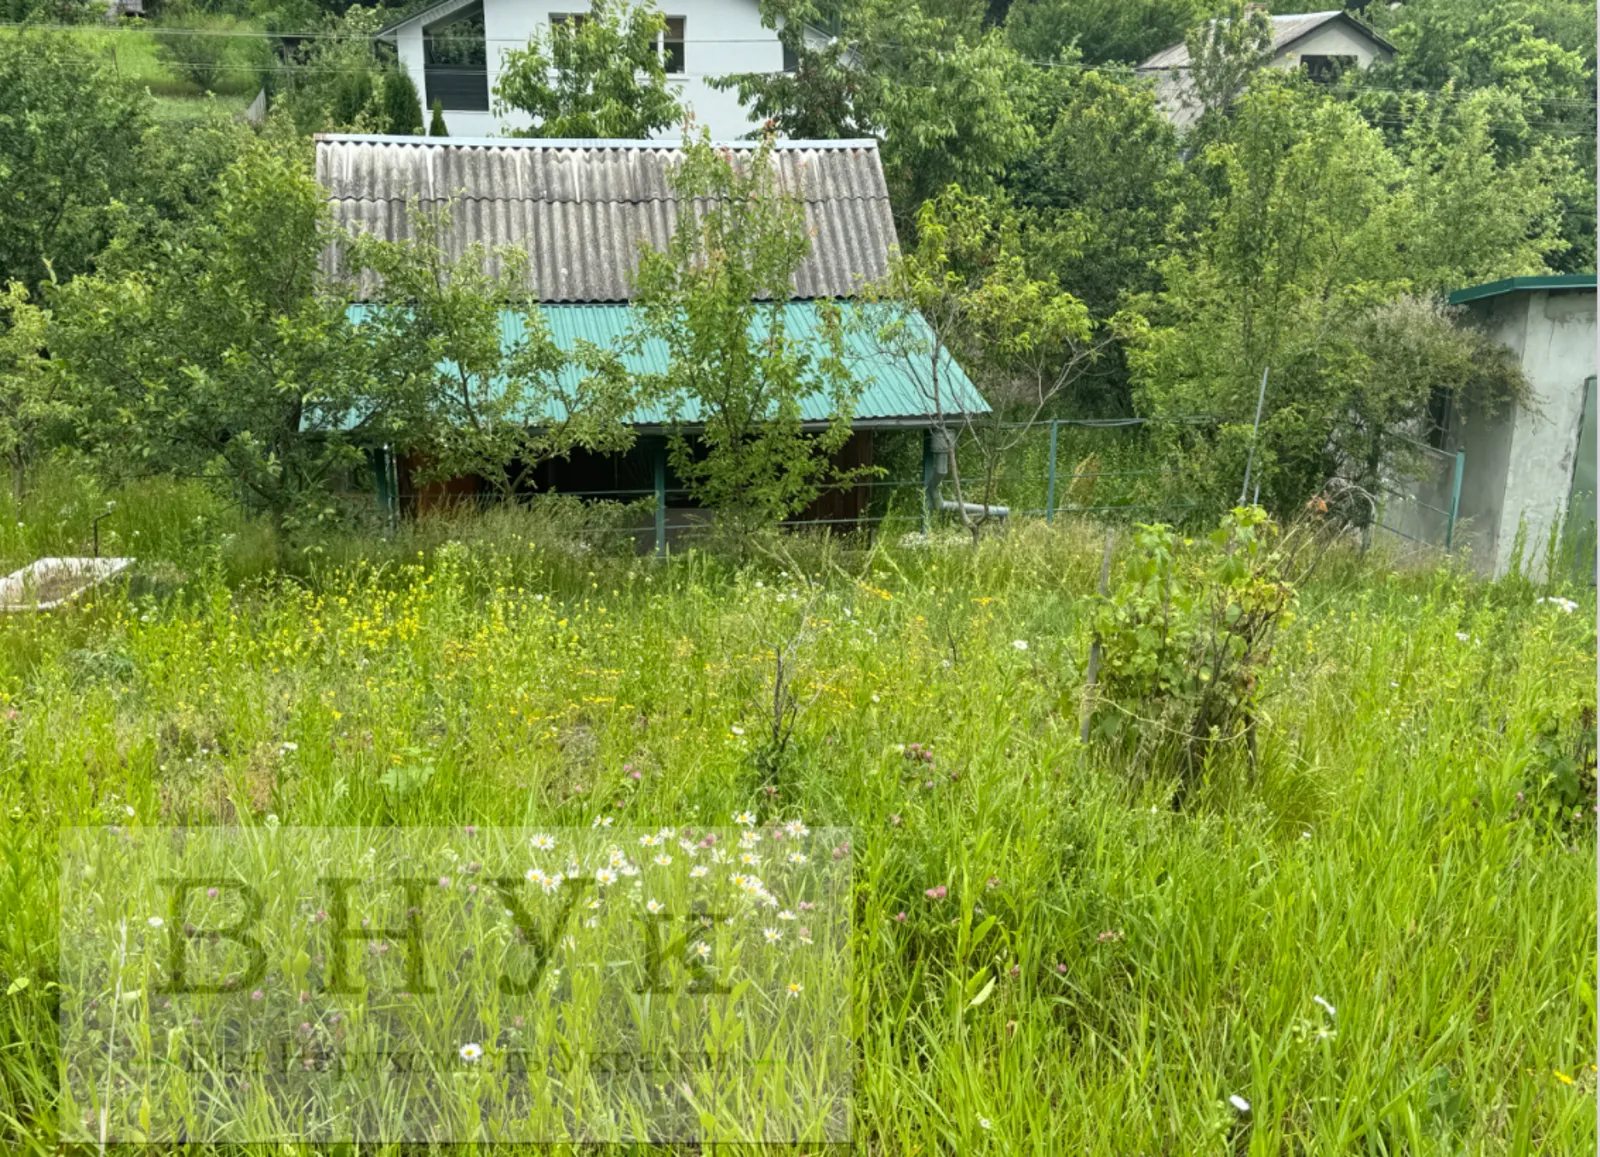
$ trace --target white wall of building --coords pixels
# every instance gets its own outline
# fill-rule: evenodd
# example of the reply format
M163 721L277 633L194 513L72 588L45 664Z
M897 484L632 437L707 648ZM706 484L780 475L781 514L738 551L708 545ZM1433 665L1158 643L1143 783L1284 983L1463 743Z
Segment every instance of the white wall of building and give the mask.
M740 72L781 70L783 54L776 32L762 24L757 0L659 0L663 15L684 18L686 43L683 75L668 77L683 105L693 114L696 124L708 127L714 140L740 139L756 127L733 91L722 92L709 87L708 79ZM491 105L507 51L524 48L532 37L548 33L551 15L588 11L588 0L483 0ZM433 97L427 90L423 61L423 26L441 21L451 8L435 8L398 29L395 37L400 62L416 83L425 109L431 109ZM445 109L444 117L449 134L458 138L502 135L530 127L525 115ZM663 128L658 136L674 139L682 134L679 125ZM470 6L470 0L462 0L457 9Z
M1563 519L1571 490L1582 423L1586 379L1596 374L1596 293L1554 293L1539 291L1528 294L1520 342L1521 363L1531 387L1530 404L1517 407L1512 417L1512 434L1498 538L1495 545L1494 574L1505 574L1513 563L1519 528L1523 539L1523 570L1543 579L1548 543Z
M1571 495L1582 428L1587 379L1596 374L1596 292L1588 291L1517 290L1470 303L1466 320L1509 349L1524 372L1531 392L1527 401L1497 413L1458 413L1453 416L1445 440L1465 455L1454 547L1466 551L1477 571L1500 578L1515 567L1531 577L1546 578L1552 535L1562 524ZM1448 508L1450 497L1449 473L1440 472L1419 489L1419 496L1438 510Z
M1274 57L1270 66L1282 69L1298 67L1303 56L1354 56L1359 67L1366 68L1381 54L1387 56L1387 52L1368 37L1360 34L1340 22L1332 22L1317 29L1288 46L1287 50Z

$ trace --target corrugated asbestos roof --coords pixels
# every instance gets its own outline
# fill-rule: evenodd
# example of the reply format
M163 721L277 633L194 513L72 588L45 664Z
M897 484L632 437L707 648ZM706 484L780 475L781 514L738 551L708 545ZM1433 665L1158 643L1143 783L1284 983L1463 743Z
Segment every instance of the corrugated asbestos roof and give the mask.
M903 360L887 353L873 335L890 317L878 318L867 312L874 307L841 302L848 364L863 389L852 421L855 426L887 425L928 426L936 410L918 374ZM582 339L603 348L621 348L634 324L634 310L627 304L545 305L542 312L557 344L569 351ZM989 412L989 407L960 366L946 354L941 358L940 411L946 415ZM814 302L790 302L782 307L786 335L801 339L818 337L821 325L818 307ZM628 368L636 374L663 373L670 361L665 343L651 341L624 356ZM502 345L510 350L525 334L522 315L509 309L501 314ZM908 331L895 340L916 343L930 333L920 315L895 315L895 320L905 322ZM649 406L635 413L632 423L643 426L662 426L670 421L667 406ZM831 417L827 400L819 396L803 402L802 415L806 422L823 423ZM691 406L679 411L678 420L693 425L698 416ZM350 306L350 316L359 322L371 307L359 304ZM555 415L528 415L530 423Z
M1392 49L1392 45L1368 26L1341 10L1271 16L1272 50L1274 56L1302 37L1332 21L1343 21L1383 47ZM1180 42L1161 51L1139 65L1138 70L1165 70L1186 68L1191 64L1187 42Z
M579 141L520 139L441 139L331 134L316 138L316 174L329 193L337 223L395 239L408 238L408 200L429 208L453 203L448 249L456 257L474 243L527 250L529 289L544 303L629 301L641 246L664 247L683 209L672 191L668 175L681 146L675 141ZM772 154L782 189L800 199L813 245L793 281L796 297L847 297L886 274L896 236L876 141L780 141ZM755 147L750 141L717 146L747 152ZM334 271L338 254L328 254L329 273Z

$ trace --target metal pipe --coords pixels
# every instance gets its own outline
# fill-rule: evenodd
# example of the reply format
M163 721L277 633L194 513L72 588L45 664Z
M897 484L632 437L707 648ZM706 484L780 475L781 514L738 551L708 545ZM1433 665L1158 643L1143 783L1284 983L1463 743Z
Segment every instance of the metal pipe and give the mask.
M1454 533L1458 518L1464 471L1465 453L1457 450L1454 460L1450 506L1447 519L1444 548L1448 551L1453 549Z
M1264 366L1258 393L1258 400L1245 472L1238 505L1243 505L1249 490L1254 459L1270 366Z
M1045 517L1047 524L1052 523L1056 501L1059 421L1053 419L1050 424L1046 511Z
M940 502L940 510L947 513L961 513L999 518L1007 518L1011 512L1008 506L988 505L980 503L962 502L947 499Z

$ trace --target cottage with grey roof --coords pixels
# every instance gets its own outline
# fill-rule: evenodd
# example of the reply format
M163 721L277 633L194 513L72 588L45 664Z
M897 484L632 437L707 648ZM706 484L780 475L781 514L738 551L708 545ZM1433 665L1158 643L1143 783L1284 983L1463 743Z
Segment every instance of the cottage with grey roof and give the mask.
M643 248L663 249L683 214L695 211L676 197L670 175L682 149L676 141L426 138L328 134L316 140L316 172L339 226L395 239L409 238L411 211L452 206L444 247L454 259L476 244L523 250L528 256L523 275L557 342L570 349L580 340L620 346L632 326L632 288ZM897 240L882 167L874 140L777 141L770 156L782 189L800 201L811 245L793 278L793 299L784 305L784 324L792 335L821 334L818 302L835 302L849 318L863 289L887 276ZM873 462L875 431L935 431L953 415L988 413L989 406L953 359L948 359L937 398L857 327L847 326L848 355L861 392L853 414L853 436L840 455L844 463L859 467ZM554 465L540 486L572 492L663 496L666 414L643 410L632 419L643 436L630 456L585 456ZM830 496L812 515L852 522L866 510L865 489ZM666 350L648 343L624 359L640 373L663 369ZM816 397L801 406L806 421L820 430L830 418L828 400ZM754 156L757 145L749 141L718 145L738 158ZM357 284L351 309L358 317L374 286ZM338 270L340 254L325 256L330 274ZM503 323L509 329L521 323L509 309ZM423 488L412 493L423 504L434 495ZM464 493L460 483L442 492L453 497Z
M1368 25L1345 10L1326 11L1268 16L1270 43L1266 67L1283 70L1303 69L1314 81L1328 84L1350 68L1368 68L1373 62L1391 60L1395 47ZM1201 111L1190 82L1191 60L1187 43L1180 42L1157 53L1138 65L1137 73L1154 79L1161 108L1176 127L1187 128L1198 119Z

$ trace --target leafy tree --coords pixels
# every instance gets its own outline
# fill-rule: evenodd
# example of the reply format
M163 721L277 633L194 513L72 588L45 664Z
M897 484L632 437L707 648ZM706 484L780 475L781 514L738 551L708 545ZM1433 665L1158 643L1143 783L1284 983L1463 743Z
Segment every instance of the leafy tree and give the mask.
M1461 101L1480 101L1492 127L1485 143L1500 161L1521 160L1535 153L1568 155L1579 178L1563 197L1563 235L1570 246L1559 267L1570 270L1593 270L1595 259L1596 76L1595 59L1595 7L1592 0L1414 0L1400 8L1375 13L1398 48L1394 59L1348 78L1360 106L1372 122L1396 138L1417 116L1448 116Z
M532 40L527 48L506 53L496 91L498 112L523 112L534 120L524 136L640 139L682 119L682 111L667 78L657 41L665 28L665 19L655 7L629 4L624 0L594 0L583 20L568 19L552 25L546 36Z
M1245 87L1251 77L1271 60L1272 26L1264 8L1247 4L1245 0L1228 0L1227 4L1213 19L1193 28L1186 39L1190 64L1186 79L1180 82L1180 91L1185 102L1200 113L1202 120L1226 110Z
M112 230L117 213L113 203L135 197L143 175L138 146L151 124L149 97L124 83L105 65L88 60L74 42L57 35L25 30L0 38L0 92L6 95L0 110L0 282L18 281L32 294L53 275L64 281L88 267Z
M44 350L49 314L30 301L26 287L13 280L0 295L0 448L10 469L13 502L20 504L25 494L29 471L49 432L65 423L68 413L61 400L58 380L50 372Z
M342 471L361 462L360 446L389 439L390 402L369 346L359 341L347 319L343 295L322 285L318 260L333 239L324 192L312 176L305 147L278 129L251 144L219 178L214 207L156 262L145 267L85 274L63 287L55 304L49 344L81 427L81 441L104 471L130 475L162 473L201 477L269 516L280 531L297 532L337 512L332 496Z
M997 31L979 32L973 17L928 14L921 5L875 0L847 4L826 0L762 0L763 20L776 29L798 65L792 74L747 73L721 78L720 85L738 92L741 102L776 132L793 137L831 138L864 135L878 136L891 195L903 225L912 225L918 204L953 182L974 190L990 189L1009 163L1030 145L1032 136L1018 101L1029 82L1028 68ZM831 28L838 33L826 44L814 45L805 28Z
M432 107L428 135L432 137L447 137L448 133L444 117L442 102L439 98L435 98Z
M1012 44L1023 56L1037 60L1057 60L1064 49L1071 48L1091 65L1112 62L1136 64L1168 46L1182 42L1189 30L1211 13L1209 0L1022 0L1011 5L1005 27Z
M1105 318L1115 311L1121 294L1155 289L1157 265L1171 241L1193 182L1181 164L1176 133L1156 105L1152 90L1129 74L1076 72L1055 77L1037 146L1015 162L1005 180L1013 201L1028 223L1033 263L1047 262L1065 286Z
M1001 204L953 186L921 206L914 245L898 258L887 284L876 289L869 315L872 341L916 382L946 446L952 446L950 479L963 525L976 536L988 512L968 512L966 503L988 507L996 502L1001 467L1020 447L1037 421L1069 395L1095 351L1090 343L1094 328L1086 306L1050 278L1031 275L1024 260L1020 227L1015 214ZM993 408L989 416L974 414L961 407L951 384L952 358L971 376ZM978 467L971 476L963 473L963 456Z
M692 220L682 221L664 250L645 252L637 277L638 342L662 342L670 358L667 370L646 382L676 423L669 441L670 461L695 498L736 529L753 529L787 518L846 477L830 460L849 437L851 416L859 391L846 363L844 334L837 310L819 302L820 324L815 331L792 332L786 316L794 274L809 247L801 206L780 190L769 137L750 153L735 155L713 149L704 134L686 145L672 182L680 203L702 205ZM821 431L807 431L802 405L808 400L825 402L828 417Z
M477 243L452 260L445 243L450 227L449 209L431 213L412 208L412 241L394 242L367 235L352 240L351 266L378 280L377 300L362 324L376 346L385 350L385 365L402 376L390 393L413 401L415 408L404 425L412 432L407 445L425 456L434 479L474 474L494 485L503 500L513 500L539 466L580 449L601 453L622 452L633 444L636 432L626 421L638 403L637 391L616 353L581 341L571 353L557 346L540 308L525 289L526 253L512 248L492 252Z
M247 91L255 87L271 64L271 51L265 38L239 34L257 32L255 28L239 17L222 13L199 12L187 3L167 5L161 21L153 32L157 54L172 70L205 93L221 90Z
M290 63L271 77L272 109L286 113L302 135L325 131L395 131L409 133L412 128L395 129L393 116L385 107L385 98L389 95L385 81L386 70L375 55L373 36L385 21L381 10L353 7L342 17L328 19L321 25L322 35L302 42L295 49ZM421 125L420 110L411 125Z
M1265 71L1253 79L1226 126L1226 137L1209 144L1197 162L1213 189L1210 217L1190 252L1174 254L1162 264L1163 288L1140 303L1141 322L1128 329L1136 400L1144 413L1163 420L1167 446L1179 455L1186 492L1215 504L1237 501L1261 373L1270 366L1267 402L1254 462L1264 504L1288 511L1349 466L1340 444L1353 427L1370 430L1398 421L1396 406L1373 407L1369 358L1351 326L1381 305L1407 293L1434 294L1461 284L1541 271L1558 247L1555 206L1559 175L1536 163L1508 171L1487 158L1467 158L1455 140L1438 138L1427 123L1416 126L1403 149L1393 149L1350 105ZM1461 219L1491 202L1483 218ZM1198 415L1216 424L1188 422Z
M423 114L419 95L415 84L407 73L400 69L396 68L383 75L382 85L383 117L386 132L393 135L423 135Z
M1331 413L1334 425L1329 445L1337 459L1334 472L1375 493L1385 471L1408 471L1416 437L1432 433L1437 399L1450 398L1455 408L1476 418L1491 417L1514 402L1527 400L1528 388L1515 354L1434 298L1405 296L1351 316L1336 337L1355 351L1343 410Z
M1034 113L1040 142L1013 165L1005 180L1022 226L1028 265L1037 272L1053 276L1065 290L1086 304L1097 321L1110 320L1125 296L1157 290L1161 262L1193 227L1192 215L1200 202L1195 180L1180 160L1177 134L1156 103L1153 90L1130 75L1103 71L1041 70ZM1075 402L1089 404L1096 413L1127 413L1131 404L1125 363L1120 345L1113 344L1087 371L1075 390Z

